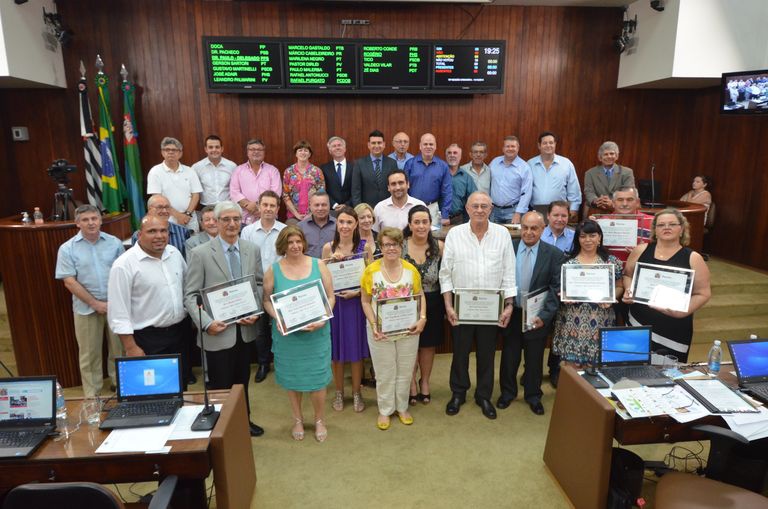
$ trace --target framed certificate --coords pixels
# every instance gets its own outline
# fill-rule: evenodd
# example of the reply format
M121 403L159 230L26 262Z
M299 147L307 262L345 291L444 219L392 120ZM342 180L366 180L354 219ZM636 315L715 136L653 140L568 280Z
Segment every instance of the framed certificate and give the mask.
M691 269L672 267L639 262L635 264L631 288L633 301L661 308L684 312L688 311L694 279L695 271Z
M380 299L376 300L376 316L377 330L389 336L394 336L407 334L409 329L419 320L421 308L421 294L417 294L409 297L398 297L386 299Z
M522 313L522 332L526 332L533 329L533 319L539 316L549 294L549 288L546 287L523 294L521 303Z
M288 290L272 294L270 299L274 308L279 327L286 336L314 322L329 320L333 315L321 278L297 286Z
M344 290L353 290L361 288L360 282L365 266L364 254L356 254L345 258L339 261L335 260L328 260L326 263L333 280L334 293Z
M608 247L634 247L637 245L638 225L637 217L633 215L620 215L612 214L610 215L596 215L596 221L601 227L603 234L603 244Z
M615 269L613 264L591 264L587 265L575 264L562 264L561 269L561 301L568 302L611 303L615 302L615 284L614 279Z
M229 325L247 317L263 313L261 302L255 280L253 275L248 275L233 280L208 287L201 290L206 311L213 320L221 321Z
M504 306L503 292L499 289L454 289L454 308L458 316L458 324L498 325L499 317L503 310Z

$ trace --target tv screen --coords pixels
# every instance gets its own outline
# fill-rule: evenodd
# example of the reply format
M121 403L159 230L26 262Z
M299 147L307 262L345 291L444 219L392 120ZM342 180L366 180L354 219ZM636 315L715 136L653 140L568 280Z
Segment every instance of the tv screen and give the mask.
M768 69L764 70L723 73L721 83L721 113L728 114L761 114L768 113Z

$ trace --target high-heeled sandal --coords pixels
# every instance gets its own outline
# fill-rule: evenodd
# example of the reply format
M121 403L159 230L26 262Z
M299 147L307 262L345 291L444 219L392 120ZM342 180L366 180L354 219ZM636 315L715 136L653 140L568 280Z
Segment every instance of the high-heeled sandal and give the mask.
M363 412L365 408L365 405L361 395L361 393L357 392L353 394L353 410L358 413Z
M303 425L303 419L299 418L294 418L295 423L291 432L292 438L296 441L301 441L304 439L305 433ZM296 430L297 426L299 426L302 428L300 430Z
M322 443L326 440L328 433L323 419L317 419L315 422L315 437L317 441ZM320 428L322 425L322 431Z
M431 401L431 394L427 393L420 393L419 396L419 400L425 405L429 404ZM422 379L420 379L419 382L419 387L421 390L422 384Z
M341 391L336 391L334 400L332 404L332 408L336 411L342 411L344 406L344 399L343 392Z

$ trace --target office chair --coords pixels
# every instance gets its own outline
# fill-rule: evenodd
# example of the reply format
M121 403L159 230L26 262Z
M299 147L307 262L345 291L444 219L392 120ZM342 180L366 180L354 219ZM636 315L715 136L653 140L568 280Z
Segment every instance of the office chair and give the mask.
M710 425L697 425L692 428L709 436L710 444L710 449L706 467L702 472L707 478L719 481L746 489L758 493L764 494L768 493L768 439L759 440L751 442L739 434L723 427Z
M69 482L67 483L30 483L18 486L8 493L3 504L3 509L47 509L54 507L61 509L124 509L124 503L111 491L99 484L87 482ZM177 476L168 476L160 484L149 505L149 509L165 509L169 507L170 501L178 480Z

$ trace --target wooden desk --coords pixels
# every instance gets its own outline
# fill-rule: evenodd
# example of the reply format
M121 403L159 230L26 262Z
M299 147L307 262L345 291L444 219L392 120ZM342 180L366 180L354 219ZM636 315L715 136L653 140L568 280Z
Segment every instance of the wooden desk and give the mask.
M103 484L160 481L168 475L178 475L179 481L174 496L173 507L207 508L205 481L213 469L218 508L248 508L255 488L255 470L246 414L243 386L237 384L229 391L210 391L211 401L223 404L221 415L209 439L169 441L172 450L167 454L126 453L122 454L94 454L96 450L109 433L82 422L78 430L58 442L50 438L27 460L3 460L0 464L0 494L5 495L12 487L31 482L60 482L89 481ZM70 422L80 413L82 399L67 401ZM228 459L231 451L237 451L239 461L235 468ZM186 394L185 398L202 402L202 394ZM236 485L238 492L231 492Z

